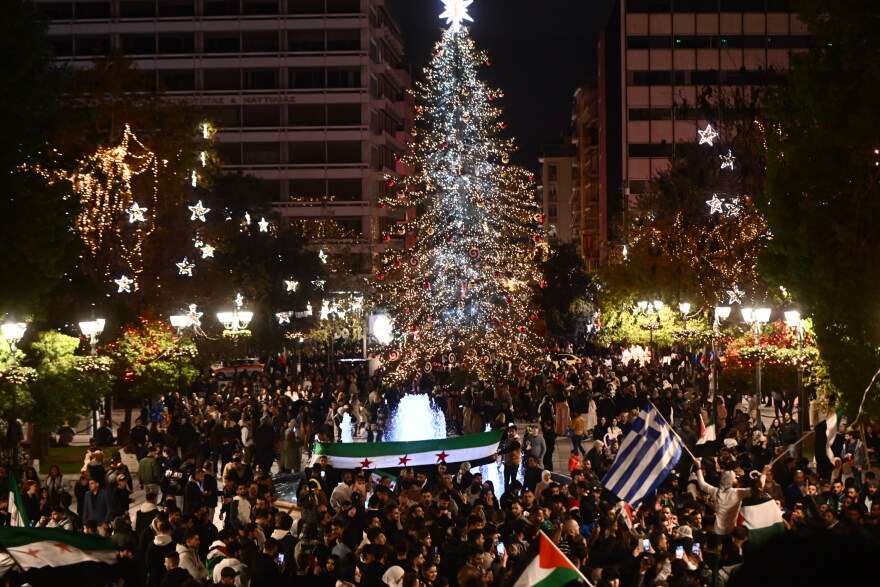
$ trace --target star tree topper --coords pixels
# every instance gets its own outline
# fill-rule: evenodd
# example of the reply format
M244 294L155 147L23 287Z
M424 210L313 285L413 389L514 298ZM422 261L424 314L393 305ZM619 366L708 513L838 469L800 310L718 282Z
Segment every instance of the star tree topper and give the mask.
M474 0L443 0L445 11L439 15L441 19L445 19L450 29L456 30L460 27L462 20L473 22L473 18L468 14L467 10Z
M707 124L706 130L698 130L700 137L699 145L700 144L708 143L709 147L713 145L713 141L719 136L717 132L712 128L711 124Z

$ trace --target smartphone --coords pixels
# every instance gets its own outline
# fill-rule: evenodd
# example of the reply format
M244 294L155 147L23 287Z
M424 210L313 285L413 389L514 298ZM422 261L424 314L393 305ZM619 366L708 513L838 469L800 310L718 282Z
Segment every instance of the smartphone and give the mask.
M496 545L496 551L498 555L498 556L502 557L505 555L506 551L503 542L498 542Z
M701 546L699 542L695 542L692 547L692 554L695 556L699 556L700 552L700 548Z
M278 566L283 565L285 557L286 556L282 553L279 553L278 556Z
M648 553L651 549L651 544L649 539L643 539L642 542L643 550Z
M677 559L683 559L684 557L684 550L683 546L677 546L676 548L675 555Z
M326 476L326 472L322 470L320 473L320 476L323 480Z

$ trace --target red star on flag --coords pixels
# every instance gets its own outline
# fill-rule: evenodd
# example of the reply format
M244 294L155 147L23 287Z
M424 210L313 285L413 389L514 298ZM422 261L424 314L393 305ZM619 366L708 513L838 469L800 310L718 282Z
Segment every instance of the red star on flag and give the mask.
M36 549L30 549L26 551L27 554L32 557L36 557L41 551Z
M71 549L69 545L62 543L54 543L54 546L61 550L65 552L71 552Z
M364 468L369 468L370 466L370 464L374 461L371 461L367 458L364 459L364 460L360 462L361 466Z
M413 460L409 458L408 459L408 455L405 455L399 459L399 465L406 466L408 461Z
M440 453L435 453L438 458L437 457L437 462L443 462L445 463L446 458L450 455L443 451Z

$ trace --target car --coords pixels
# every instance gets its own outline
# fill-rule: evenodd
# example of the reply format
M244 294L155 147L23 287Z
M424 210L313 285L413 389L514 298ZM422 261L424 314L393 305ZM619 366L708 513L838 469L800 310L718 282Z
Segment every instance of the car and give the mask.
M243 358L211 364L211 369L218 380L224 380L233 378L237 374L255 374L262 373L265 368L264 363L257 358Z

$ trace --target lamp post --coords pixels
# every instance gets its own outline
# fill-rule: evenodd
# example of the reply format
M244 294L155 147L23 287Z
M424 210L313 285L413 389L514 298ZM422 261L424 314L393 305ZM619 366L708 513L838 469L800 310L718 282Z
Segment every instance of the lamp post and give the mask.
M685 352L686 351L688 370L690 371L693 387L696 388L696 379L695 375L696 373L690 355L690 344L687 338L685 342L686 346ZM679 310L682 316L683 324L683 329L687 331L687 323L688 313L691 307L691 304L687 302L679 302Z
M239 292L234 299L233 311L229 312L217 312L217 320L222 324L233 340L234 344L234 351L237 359L238 351L238 340L242 332L246 330L248 325L253 317L253 312L247 311L242 311L243 302L243 298ZM237 367L233 374L233 383L237 375Z
M787 326L794 331L798 346L797 375L797 393L799 404L798 418L800 423L802 437L809 432L809 423L808 404L803 383L804 363L803 365L802 356L804 337L804 331L803 324L798 310L791 310L784 313ZM798 451L802 452L802 444L798 444Z
M637 305L642 312L649 316L653 314L656 315L656 321L639 325L641 329L649 331L649 350L652 362L655 357L653 342L653 332L662 328L662 324L660 324L659 312L662 308L664 304L661 300L657 299L650 303L646 300L639 301Z
M105 319L92 319L94 320L80 322L79 326L83 335L89 338L90 350L90 357L96 357L96 343L98 335L103 331ZM92 427L91 434L95 434L98 427L97 415L98 411L98 405L95 379L95 375L93 372L92 381L93 392L92 415Z
M753 330L755 338L755 347L759 345L762 325L768 323L771 312L771 308L759 308L743 307L741 310L743 319L750 327ZM762 365L763 359L762 354L759 350L757 357L756 370L756 391L755 398L759 424L763 425L763 418L761 410L762 380ZM748 444L751 448L753 436L750 432L748 439Z
M717 421L717 399L719 396L719 364L717 342L720 331L720 323L729 317L732 308L728 306L716 306L714 310L712 345L712 353L713 357L712 366L712 417L715 424L716 436L723 426Z
M17 407L17 396L18 386L16 382L13 382L12 407L10 419L8 423L9 431L9 436L13 438L12 459L12 464L13 470L17 471L19 467L19 447L21 440L18 428ZM14 370L17 365L17 344L25 334L27 326L26 323L7 322L2 325L2 335L9 345L11 356L11 364Z
M186 315L173 315L169 318L172 327L176 329L178 347L175 353L175 357L177 365L178 377L178 391L183 393L182 384L182 366L181 364L183 356L180 350L180 340L183 329L190 325L191 321L190 317Z

